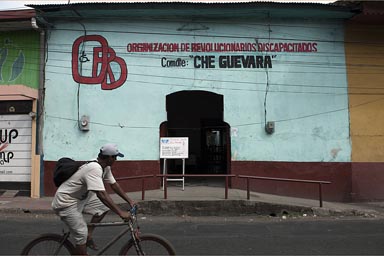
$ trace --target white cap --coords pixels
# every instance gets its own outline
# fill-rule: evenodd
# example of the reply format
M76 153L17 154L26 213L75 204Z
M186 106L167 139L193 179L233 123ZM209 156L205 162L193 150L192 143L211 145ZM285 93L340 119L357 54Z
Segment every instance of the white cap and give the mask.
M125 156L121 153L119 151L116 144L109 143L104 145L103 145L100 150L100 153L103 155L112 156L116 156L123 157Z

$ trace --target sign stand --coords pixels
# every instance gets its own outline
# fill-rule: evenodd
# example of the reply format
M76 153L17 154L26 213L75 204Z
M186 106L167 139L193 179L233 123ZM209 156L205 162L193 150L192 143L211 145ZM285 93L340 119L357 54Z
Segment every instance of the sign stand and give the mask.
M181 178L167 178L165 181L165 177L163 177L163 191L164 189L164 185L166 181L178 181L182 181L182 189L184 192L185 184L185 178L184 176ZM167 174L166 161L168 159L164 158L163 169L163 175L165 175ZM185 160L183 157L182 162L182 175L186 174L185 173Z
M163 175L167 175L167 159L182 159L182 178L169 178L163 177L163 189L164 191L165 182L170 181L182 181L182 189L184 192L185 184L185 159L188 158L188 137L160 137L160 158L164 158L163 167Z

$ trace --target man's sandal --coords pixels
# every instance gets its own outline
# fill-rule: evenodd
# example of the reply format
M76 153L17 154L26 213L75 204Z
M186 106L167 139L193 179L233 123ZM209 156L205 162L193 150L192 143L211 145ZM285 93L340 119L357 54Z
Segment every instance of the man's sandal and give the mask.
M89 239L88 241L87 239L86 245L87 247L93 250L97 250L99 249L98 247L93 240L94 239Z

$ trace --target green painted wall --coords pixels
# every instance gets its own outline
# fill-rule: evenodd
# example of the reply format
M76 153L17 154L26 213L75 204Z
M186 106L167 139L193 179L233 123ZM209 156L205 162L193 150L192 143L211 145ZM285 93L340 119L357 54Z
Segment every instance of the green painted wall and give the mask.
M39 33L32 30L27 30L25 31L20 31L0 32L0 85L6 85L21 84L37 89L39 82L39 58L40 54L39 43Z

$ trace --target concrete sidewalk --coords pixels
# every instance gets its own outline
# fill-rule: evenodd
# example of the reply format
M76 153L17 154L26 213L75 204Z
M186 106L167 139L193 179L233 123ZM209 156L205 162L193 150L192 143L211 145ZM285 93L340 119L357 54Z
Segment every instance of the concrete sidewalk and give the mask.
M161 189L146 191L144 200L142 200L142 192L134 192L128 193L130 197L138 203L142 214L158 216L180 216L184 215L191 216L230 216L253 215L284 216L283 215L301 216L305 215L328 216L356 216L378 218L384 217L384 202L358 203L339 203L323 201L323 207L319 207L319 200L314 200L280 196L251 192L250 200L247 200L247 195L245 190L231 189L228 190L228 199L225 199L225 191L224 187L218 186L207 186L193 185L191 186L186 186L184 190L179 186L169 186L167 192L167 199L164 199L164 191ZM8 191L0 196L0 212L10 214L14 213L21 214L27 213L42 214L52 214L51 205L52 197L43 197L38 199L34 199L23 196L15 196L15 191ZM123 201L117 196L113 194L112 198L118 203L123 205Z

